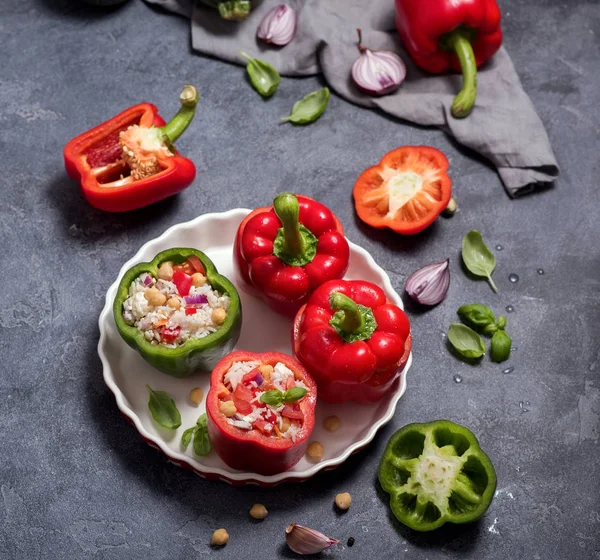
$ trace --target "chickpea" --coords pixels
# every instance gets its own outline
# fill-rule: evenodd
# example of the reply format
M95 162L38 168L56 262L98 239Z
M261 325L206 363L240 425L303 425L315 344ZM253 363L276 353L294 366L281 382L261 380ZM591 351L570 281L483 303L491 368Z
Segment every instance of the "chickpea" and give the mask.
M224 401L220 402L219 407L220 412L224 414L225 416L229 418L233 416L237 413L237 410L233 402L234 401Z
M216 546L224 546L228 542L229 538L227 531L223 528L214 531L211 540L211 545Z
M291 425L291 421L290 419L286 417L282 417L282 425L280 430L282 433L287 431L290 427Z
M324 453L324 449L322 444L317 441L313 441L308 447L307 452L308 458L314 462L319 462L322 460Z
M330 432L334 432L338 430L340 426L340 419L336 416L328 416L323 422L323 426L326 430Z
M203 392L202 388L198 387L194 387L190 392L189 397L192 402L197 406L201 403L204 395Z
M212 319L216 324L221 325L223 324L226 318L227 314L226 310L222 308L215 308L212 312Z
M258 367L263 377L266 381L270 381L271 377L271 373L275 370L274 369L271 365L267 364L263 364Z
M173 268L171 264L167 262L165 262L160 265L158 272L158 277L161 279L169 281L172 280L173 274Z
M335 498L335 503L338 508L342 511L348 510L351 504L351 495L347 492L343 493L338 493Z
M198 272L197 272L192 275L192 283L194 287L198 287L204 285L206 282L206 277L202 274Z
M176 310L178 310L181 306L180 300L176 297L172 297L167 300L167 306L168 306Z
M254 504L249 513L251 517L255 519L260 520L265 519L268 514L268 512L266 508L263 504L257 504Z
M152 287L145 290L144 295L146 299L151 306L162 306L166 301L166 296L162 293L156 288Z

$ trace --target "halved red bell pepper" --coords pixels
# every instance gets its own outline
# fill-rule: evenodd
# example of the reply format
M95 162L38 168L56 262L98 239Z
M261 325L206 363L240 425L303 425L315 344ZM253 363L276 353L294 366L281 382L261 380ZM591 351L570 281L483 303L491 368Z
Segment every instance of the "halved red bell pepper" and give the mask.
M459 118L468 116L475 102L477 83L477 68L496 53L502 44L502 32L500 26L501 14L496 0L396 0L396 24L400 35L411 57L422 68L432 73L440 73L450 69L463 72L463 87L460 93L456 96L452 105L452 114Z
M272 475L289 469L297 463L305 453L308 446L308 440L314 427L317 390L315 382L300 363L292 357L278 352L257 353L237 351L226 356L216 365L211 374L210 387L206 400L207 425L212 447L223 461L231 468L266 475ZM264 433L266 422L261 423L251 430L243 430L227 422L227 417L219 410L219 402L228 400L227 390L224 384L224 378L234 362L254 361L274 367L279 361L293 372L296 379L302 381L308 390L304 397L296 403L298 409L302 414L302 427L298 432L294 441L290 438L281 438ZM246 402L249 397L243 395L243 388L237 396L240 401ZM243 387L242 383L238 383L232 397L234 404L236 403L236 392L239 387Z
M292 317L307 300L309 296L318 286L331 279L341 278L347 270L349 259L349 247L339 220L326 206L308 197L284 192L276 197L273 206L256 209L243 220L238 229L234 247L234 264L238 278L244 288L251 294L261 298L276 312Z
M452 182L447 172L449 163L445 155L435 148L424 146L403 146L388 152L378 164L365 170L356 181L353 191L356 212L361 220L375 228L389 228L400 234L409 235L418 233L428 227L448 205L452 192Z
M409 319L400 308L389 301L381 288L369 282L356 280L334 280L324 284L316 290L295 317L292 334L292 344L295 355L317 382L320 399L332 403L338 403L352 400L361 403L378 401L394 388L408 359L412 344Z
M104 211L119 212L132 210L146 206L178 193L188 187L195 179L196 169L192 161L179 155L172 145L185 130L193 118L198 100L198 92L194 86L186 85L180 96L181 108L168 124L158 115L156 106L148 103L141 103L122 112L113 118L71 140L64 148L65 167L69 176L79 181L83 195L91 205Z

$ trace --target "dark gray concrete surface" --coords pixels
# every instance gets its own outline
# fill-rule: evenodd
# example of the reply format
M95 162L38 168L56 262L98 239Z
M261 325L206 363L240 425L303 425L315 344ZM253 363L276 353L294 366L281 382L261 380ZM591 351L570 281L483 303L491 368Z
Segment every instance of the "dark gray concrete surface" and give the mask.
M264 103L245 81L243 69L190 53L188 21L156 11L137 1L109 11L93 10L65 0L4 0L0 7L0 226L2 245L2 302L0 306L0 558L136 559L141 558L289 558L282 532L293 519L343 540L355 536L354 548L339 547L323 556L334 558L600 559L600 321L600 197L598 193L600 120L600 4L576 0L503 0L505 41L525 86L546 125L563 172L554 188L516 201L508 199L493 169L435 130L420 129L353 106L333 95L325 115L306 129L277 124L297 99L320 86L320 79L284 80L276 96ZM388 272L399 291L409 274L419 266L448 257L452 258L452 285L445 303L425 313L410 308L414 334L414 363L395 417L370 446L340 468L301 484L265 490L208 482L174 466L147 445L122 418L104 381L97 353L97 320L106 292L123 262L168 227L206 212L262 205L283 189L310 194L336 209L351 240L365 247ZM198 165L196 184L176 198L127 215L109 215L90 208L63 171L62 148L68 139L142 99L154 102L166 116L174 111L180 87L185 81L198 84L202 97L197 119L178 145ZM497 468L499 491L481 522L422 535L406 530L389 516L386 498L375 482L376 465L389 435L406 423L445 417L472 428ZM409 239L363 227L354 215L350 189L359 173L390 149L401 144L429 144L447 152L460 210L450 221L441 219L423 234ZM507 326L516 346L508 363L497 366L485 358L477 367L462 363L447 350L444 334L461 303L488 302L498 314L511 305ZM496 246L498 295L462 272L458 255L462 236L471 228L480 229L491 248ZM343 517L333 511L333 496L341 490L353 494L353 508ZM211 532L225 526L232 538L222 551L209 548ZM246 512L255 501L266 504L271 514L263 523L252 523Z

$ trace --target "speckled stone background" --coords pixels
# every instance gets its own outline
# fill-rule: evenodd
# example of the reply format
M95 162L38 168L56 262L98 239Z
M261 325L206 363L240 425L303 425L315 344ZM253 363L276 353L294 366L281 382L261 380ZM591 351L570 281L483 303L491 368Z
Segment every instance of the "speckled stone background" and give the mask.
M276 96L264 103L245 81L243 69L192 54L188 46L189 22L134 1L107 11L64 0L3 0L0 9L0 223L3 268L0 313L0 557L8 559L66 558L139 559L294 557L284 545L283 528L293 519L344 540L354 535L355 547L340 546L323 556L334 558L600 559L600 249L600 153L600 3L575 0L503 0L505 41L523 81L549 131L563 173L555 187L517 201L508 199L493 169L437 131L417 128L350 105L333 95L324 117L308 128L277 125L296 100L321 85L319 79L284 79ZM304 483L265 490L208 482L172 465L147 445L121 416L104 382L96 348L99 316L105 292L121 266L144 243L172 225L208 212L262 205L283 189L310 194L336 209L350 239L368 249L401 291L408 275L421 265L448 257L452 258L452 285L445 303L425 313L409 307L414 331L414 365L394 419L367 448L338 469ZM203 95L196 121L178 145L199 168L195 185L176 198L130 214L110 215L89 207L63 171L62 148L68 139L142 99L154 102L164 114L171 115L182 83L195 82ZM481 522L422 535L403 528L389 516L386 498L375 483L376 466L388 437L402 424L448 417L473 429L496 466L499 491ZM429 144L447 152L460 210L451 221L442 219L420 236L408 239L364 227L354 216L350 190L359 172L400 144ZM509 362L498 366L485 358L479 366L464 365L447 350L444 334L459 305L476 301L488 303L499 313L511 305L507 326L516 346ZM460 239L470 228L480 229L491 248L496 246L498 296L485 283L467 279L459 264ZM340 517L333 509L333 496L341 490L353 494L352 510ZM227 527L232 539L223 550L210 549L210 536L217 527ZM255 501L266 504L271 514L263 523L253 523L246 512Z

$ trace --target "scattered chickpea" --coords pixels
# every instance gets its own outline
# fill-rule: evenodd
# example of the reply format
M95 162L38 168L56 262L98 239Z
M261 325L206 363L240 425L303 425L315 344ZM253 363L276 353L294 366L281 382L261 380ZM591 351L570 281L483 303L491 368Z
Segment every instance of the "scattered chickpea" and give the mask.
M189 397L192 402L197 406L201 403L204 395L202 388L198 387L194 387L190 392Z
M340 426L340 419L336 416L328 416L323 422L323 426L326 430L330 432L334 432L338 430Z
M226 318L227 314L226 310L222 308L215 308L212 312L212 319L215 323L219 325L223 324Z
M274 370L274 369L271 365L267 364L263 364L261 365L260 365L258 369L259 369L263 377L266 381L270 381L271 375L271 374Z
M265 519L268 514L268 512L266 508L263 504L257 504L259 503L255 504L254 504L249 513L252 518L260 520Z
M233 402L234 401L224 401L220 402L219 407L220 412L224 414L225 416L229 418L233 416L237 413L237 410Z
M344 511L348 510L352 502L351 495L347 492L343 493L336 494L335 501L336 506L341 510Z
M145 290L144 295L149 304L153 306L162 306L166 301L167 297L156 288L152 287Z
M211 545L216 546L224 546L228 542L229 538L227 531L223 528L214 531L211 540Z
M324 453L324 449L322 444L318 441L314 441L308 446L307 453L308 457L314 462L319 462L322 460Z
M170 263L166 262L165 262L160 265L160 267L158 271L158 277L161 279L169 281L172 280L173 274L173 268Z
M291 421L290 419L286 417L282 417L282 425L280 431L283 432L287 432L291 425Z
M181 304L179 299L175 297L172 297L167 300L167 306L168 306L176 310L180 309Z
M197 272L192 275L192 282L193 286L198 287L204 285L206 282L206 277L202 274L198 272Z

